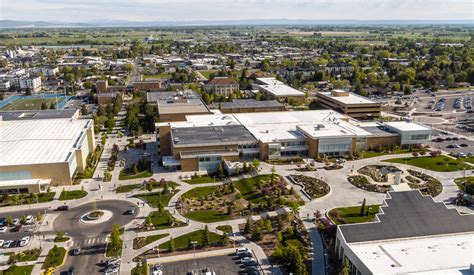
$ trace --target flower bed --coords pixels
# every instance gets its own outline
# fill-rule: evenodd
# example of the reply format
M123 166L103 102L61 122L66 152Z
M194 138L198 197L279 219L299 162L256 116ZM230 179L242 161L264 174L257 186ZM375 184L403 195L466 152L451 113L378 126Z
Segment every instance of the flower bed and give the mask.
M348 177L348 181L353 185L364 190L368 191L381 193L385 193L390 190L390 186L389 185L385 185L371 184L367 178L365 176L361 175L357 175L355 176L350 176Z
M294 181L298 183L303 186L305 192L313 199L325 196L326 195L330 192L330 188L328 184L325 182L319 179L302 175L291 175Z
M358 172L361 174L368 176L377 182L387 182L388 180L388 174L395 172L400 170L393 166L379 165L368 165L359 169Z
M408 183L409 186L413 189L418 189L425 195L429 195L433 197L437 196L438 195L442 192L442 186L441 182L434 178L424 173L417 171L409 169L407 169L408 173L412 176L420 179L425 183Z

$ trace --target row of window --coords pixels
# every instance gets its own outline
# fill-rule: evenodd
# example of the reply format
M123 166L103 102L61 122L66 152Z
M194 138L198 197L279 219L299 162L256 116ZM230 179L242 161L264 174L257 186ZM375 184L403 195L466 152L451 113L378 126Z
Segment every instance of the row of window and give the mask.
M421 134L417 135L413 135L411 136L411 140L425 140L429 138L429 135L427 134Z
M318 147L318 153L337 152L345 152L350 151L352 145L349 143L347 144L320 144Z

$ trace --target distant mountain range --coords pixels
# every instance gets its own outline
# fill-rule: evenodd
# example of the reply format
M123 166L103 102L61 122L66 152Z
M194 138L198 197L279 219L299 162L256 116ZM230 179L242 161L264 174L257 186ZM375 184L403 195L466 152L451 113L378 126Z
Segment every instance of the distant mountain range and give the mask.
M15 28L86 28L109 27L161 27L184 26L236 26L255 25L259 26L270 25L373 25L445 25L450 24L473 25L473 20L316 20L294 19L250 19L246 20L223 20L207 21L203 20L181 21L150 21L146 22L119 20L107 20L101 21L79 22L30 21L8 20L0 20L0 28L4 29Z

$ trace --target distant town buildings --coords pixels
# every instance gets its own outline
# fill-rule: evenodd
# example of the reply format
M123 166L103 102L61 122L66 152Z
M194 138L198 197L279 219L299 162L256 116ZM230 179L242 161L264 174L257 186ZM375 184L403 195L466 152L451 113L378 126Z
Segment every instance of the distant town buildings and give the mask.
M227 96L234 92L235 92L239 90L239 86L238 82L231 78L227 77L216 77L206 83L204 87L204 90L209 93L215 94L223 96Z

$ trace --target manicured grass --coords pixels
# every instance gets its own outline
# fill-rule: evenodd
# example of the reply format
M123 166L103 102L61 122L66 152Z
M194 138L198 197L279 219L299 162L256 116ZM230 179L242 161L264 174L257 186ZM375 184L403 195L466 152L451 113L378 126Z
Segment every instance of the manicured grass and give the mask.
M166 234L161 234L148 236L144 238L135 238L133 241L133 249L139 249L153 242L163 238L169 235L168 233L164 233Z
M192 179L186 180L182 180L185 182L189 184L197 184L210 183L214 182L214 179L212 177L208 176L201 176L199 177L193 177Z
M372 206L366 206L366 210L369 207L370 207L369 215L365 216L360 216L360 214L361 206L348 207L342 208L337 208L330 211L329 214L330 218L337 224L341 224L341 223L337 218L334 211L338 211L339 215L339 219L340 218L344 219L346 224L357 223L367 222L372 221L375 217L376 213L377 215L379 211L379 205L372 205Z
M122 171L121 169L119 176L119 180L127 180L132 179L145 178L153 176L153 173L147 170L147 171L138 172L137 174L132 174L130 175L126 173L125 169L123 169Z
M253 203L257 203L262 200L262 196L261 195L256 193L257 189L257 185L259 181L270 179L270 175L261 175L251 178L245 178L234 182L234 186L238 189L244 199L248 201Z
M225 214L220 211L214 210L198 210L190 212L189 212L185 214L185 217L189 218L189 219L201 222L208 223L230 220L231 218L229 215Z
M204 230L198 230L178 237L174 239L175 248L178 249L183 249L188 247L188 241L195 241L197 242L196 247L198 247L202 246L203 236L203 234ZM220 241L222 237L220 235L210 232L209 233L210 239L210 244L218 244ZM160 250L161 249L165 249L167 250L169 246L169 241L159 245Z
M230 225L220 225L222 226L217 226L216 229L220 230L228 234L233 233L232 228Z
M71 191L62 191L59 198L60 201L76 199L79 199L84 197L88 194L86 191L82 190L75 190Z
M458 178L454 180L457 185L459 189L471 195L474 195L474 177L470 176L472 177ZM466 188L463 187L465 186ZM465 181L465 185L464 183Z
M65 236L61 238L55 238L54 241L55 243L59 243L68 241L70 238L66 236Z
M217 73L217 70L201 70L199 71L205 78L209 79L211 74L213 73Z
M166 210L164 210L160 212L159 211L155 211L151 212L149 216L156 230L164 229L172 227L170 224L170 220L172 222L175 220L171 214Z
M160 201L163 206L167 206L169 202L173 195L177 193L180 190L175 190L170 192L170 193L163 195L160 196L161 192L154 192L145 194L137 195L136 197L146 201L152 205L152 207L158 208L159 203Z
M48 108L49 110L49 108L52 103L56 103L56 99L54 98L21 98L14 101L3 108L1 109L5 111L18 110L40 110L41 108L42 103L45 102ZM61 103L64 99L64 97L58 97L58 103Z
M378 152L376 151L365 151L362 153L361 154L361 158L365 159L368 158L377 157L387 155L401 154L410 153L411 151L407 149L399 149L401 150L387 151Z
M145 189L142 184L133 184L129 185L122 185L116 188L116 193L126 193L131 191L135 189L145 190ZM153 189L163 188L162 184L159 182L153 182L152 185ZM178 186L180 185L175 182L171 181L167 181L168 186L169 188Z
M183 198L187 198L189 199L203 197L207 196L213 193L221 188L220 186L208 186L206 187L200 187L194 188L191 190L182 195Z
M457 171L465 169L472 169L472 166L469 165L460 160L445 156L438 156L434 157L428 156L430 157L418 157L400 158L384 160L384 161L388 162L404 164L410 165L429 170L441 172L446 172Z
M116 188L116 193L126 193L138 188L141 188L139 187L143 185L141 184L133 184L129 185L122 185Z
M13 265L8 268L9 269L4 270L1 274L6 275L29 275L31 274L34 267L34 265L19 266Z
M66 254L66 249L62 247L57 247L55 252L55 248L53 247L48 253L48 254L42 266L42 269L47 269L51 267L55 267L61 265L63 261Z
M16 262L34 261L38 259L40 255L41 251L39 248L35 248L33 249L21 251L17 253L13 253L10 255L10 259L15 261Z
M136 266L132 268L131 273L131 275L146 275L147 273L147 266L145 265L141 265L138 267Z

